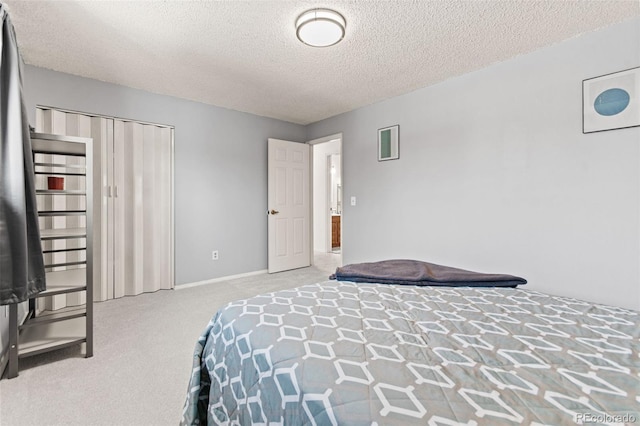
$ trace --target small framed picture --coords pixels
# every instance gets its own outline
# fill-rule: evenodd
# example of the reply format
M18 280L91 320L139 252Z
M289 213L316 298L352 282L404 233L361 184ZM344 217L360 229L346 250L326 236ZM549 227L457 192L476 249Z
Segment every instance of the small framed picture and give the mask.
M389 126L378 130L378 161L394 160L399 158L399 125Z
M588 133L640 126L640 67L583 80L583 133Z

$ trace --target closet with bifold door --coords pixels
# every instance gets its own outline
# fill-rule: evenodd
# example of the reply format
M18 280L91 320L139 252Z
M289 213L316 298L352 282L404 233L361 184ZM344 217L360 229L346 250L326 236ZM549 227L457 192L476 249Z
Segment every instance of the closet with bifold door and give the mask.
M38 107L36 117L36 132L71 136L92 137L94 142L93 171L94 248L93 263L94 301L101 301L174 287L173 216L173 147L174 127L63 110L47 107ZM76 297L63 294L54 296L45 302L46 308L53 310L84 303ZM72 263L77 253L72 250L51 253L45 263ZM51 222L50 227L56 228L57 224ZM63 206L73 211L74 206ZM69 241L58 244L74 244Z

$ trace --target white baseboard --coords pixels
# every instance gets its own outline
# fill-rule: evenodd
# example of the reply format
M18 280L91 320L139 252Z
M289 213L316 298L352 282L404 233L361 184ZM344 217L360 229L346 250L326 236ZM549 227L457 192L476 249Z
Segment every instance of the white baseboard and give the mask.
M217 283L219 282L231 280L253 276L265 274L269 271L265 269L251 272L234 275L222 277L201 281L191 283L175 285L174 290L180 290L199 286Z

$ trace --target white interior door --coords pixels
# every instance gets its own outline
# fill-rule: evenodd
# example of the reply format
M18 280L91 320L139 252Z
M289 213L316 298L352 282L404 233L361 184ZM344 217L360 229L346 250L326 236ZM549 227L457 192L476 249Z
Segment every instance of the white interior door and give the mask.
M309 161L309 145L301 143L272 139L268 139L268 267L270 273L310 266L311 262L309 237L310 213L309 194L310 190L309 181L310 166Z

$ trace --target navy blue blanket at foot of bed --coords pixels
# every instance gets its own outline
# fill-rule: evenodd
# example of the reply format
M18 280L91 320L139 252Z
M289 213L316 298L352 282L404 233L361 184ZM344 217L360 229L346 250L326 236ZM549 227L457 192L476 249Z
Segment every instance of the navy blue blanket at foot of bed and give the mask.
M386 284L447 286L486 287L513 287L526 284L526 280L520 277L504 274L485 274L421 261L400 259L402 260L389 260L374 262L352 264L337 268L335 273L329 278L341 281L379 283Z

